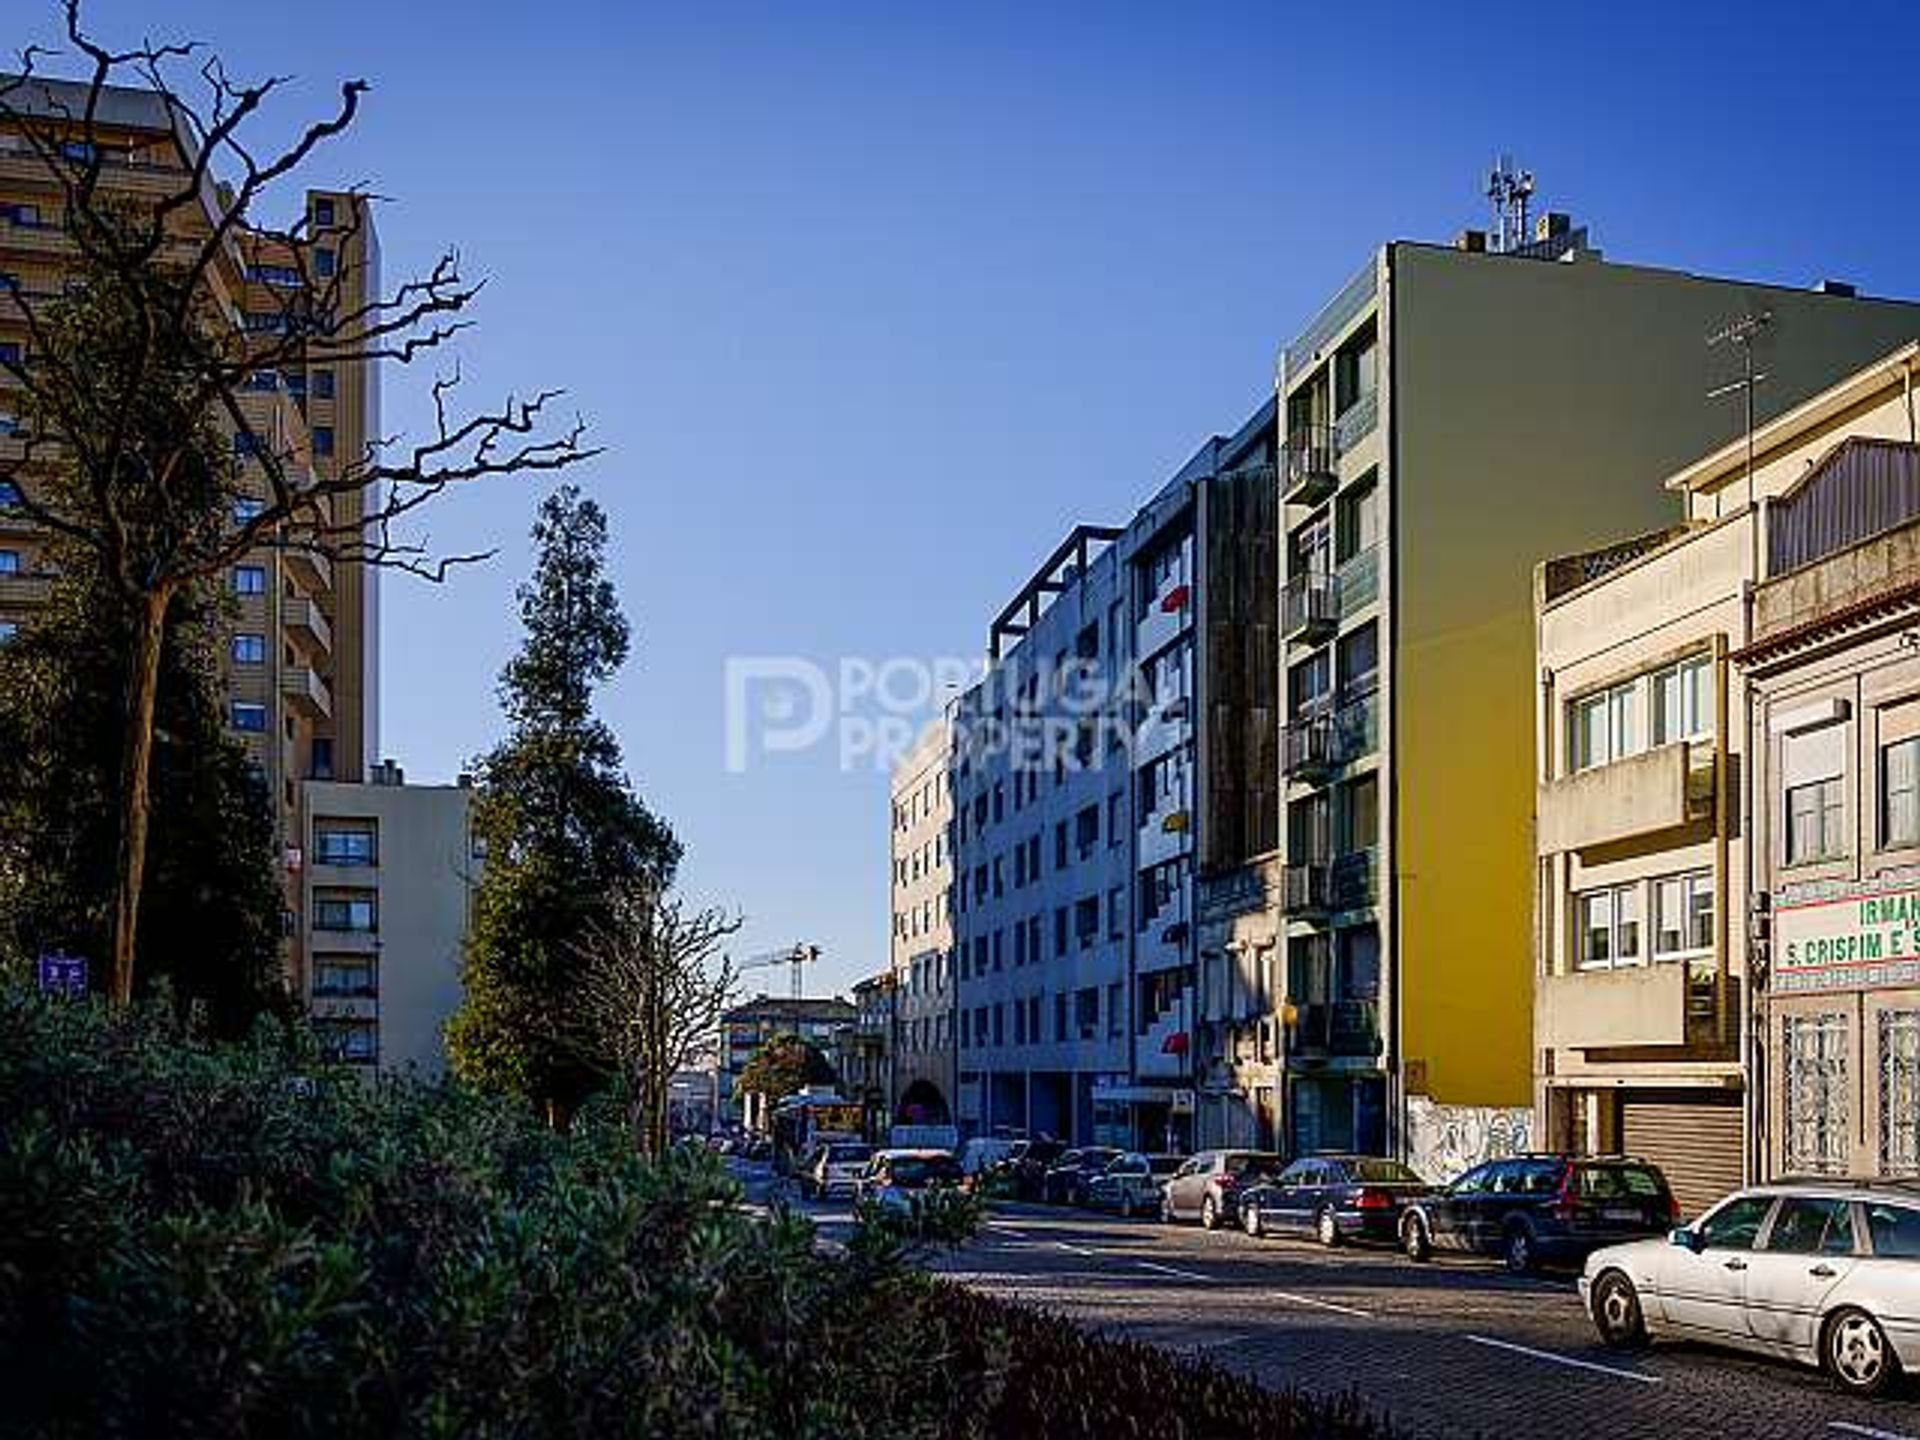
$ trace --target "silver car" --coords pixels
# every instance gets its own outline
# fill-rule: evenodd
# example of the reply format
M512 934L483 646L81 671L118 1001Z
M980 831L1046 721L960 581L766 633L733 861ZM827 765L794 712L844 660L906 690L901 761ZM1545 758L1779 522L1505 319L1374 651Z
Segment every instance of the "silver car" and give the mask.
M1662 1238L1597 1249L1587 1260L1579 1288L1589 1314L1605 1343L1623 1348L1666 1337L1722 1344L1824 1367L1845 1390L1866 1396L1882 1392L1903 1369L1920 1365L1920 1183L1810 1179L1783 1181L1735 1193L1696 1221Z
M1184 1156L1127 1152L1114 1159L1105 1170L1091 1179L1087 1186L1085 1204L1092 1209L1112 1209L1127 1217L1137 1214L1161 1214L1163 1185L1184 1162Z

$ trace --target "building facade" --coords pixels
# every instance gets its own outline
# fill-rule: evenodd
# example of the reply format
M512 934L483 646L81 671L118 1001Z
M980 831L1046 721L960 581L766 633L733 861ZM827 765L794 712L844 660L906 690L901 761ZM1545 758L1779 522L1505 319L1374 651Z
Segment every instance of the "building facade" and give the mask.
M952 1124L955 1071L951 824L952 820L951 732L944 719L930 725L896 767L890 782L891 968L894 979L894 1016L888 1096L895 1120L905 1124Z
M894 1092L894 1039L897 1027L897 983L892 968L861 980L853 988L854 1020L835 1031L833 1061L840 1078L839 1091L843 1097L862 1105L864 1136L875 1143L883 1142L893 1118L891 1097Z
M304 995L326 1049L347 1063L438 1078L446 1069L443 1029L461 1001L461 973L473 894L482 865L470 829L471 790L464 786L407 786L397 767L386 761L365 785L311 780L303 787L304 836L289 854L290 869L302 893L300 943L307 960Z
M1745 314L1770 316L1758 346L1766 381L1755 396L1762 421L1801 402L1912 334L1920 309L1854 297L1840 287L1772 288L1604 261L1562 217L1546 216L1535 243L1497 254L1471 233L1453 248L1399 242L1382 247L1284 352L1281 365L1285 816L1280 835L1286 976L1286 1148L1383 1148L1443 1174L1475 1157L1458 1136L1495 1150L1528 1143L1532 1123L1535 750L1533 562L1669 523L1671 502L1653 483L1737 432L1738 405L1704 398L1738 363L1703 339ZM1324 1005L1324 1045L1298 1045L1300 1020Z
M797 1035L830 1060L834 1054L836 1034L855 1020L855 1008L843 998L776 998L764 993L728 1010L723 1017L719 1085L721 1109L740 1113L750 1128L765 1128L765 1107L757 1096L743 1096L738 1089L738 1079L758 1049L779 1034Z

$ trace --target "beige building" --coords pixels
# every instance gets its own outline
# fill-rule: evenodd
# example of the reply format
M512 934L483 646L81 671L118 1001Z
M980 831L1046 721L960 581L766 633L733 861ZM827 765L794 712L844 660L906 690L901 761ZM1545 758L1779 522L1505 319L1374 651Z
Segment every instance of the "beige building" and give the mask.
M896 1119L907 1123L944 1124L953 1122L955 1090L954 1025L955 979L953 972L950 733L945 721L932 724L894 770L891 781L890 867L891 969L894 979L889 1098Z
M470 829L471 789L461 786L407 786L398 768L386 761L366 785L311 780L304 787L304 834L288 862L303 897L301 947L308 959L304 993L327 1048L347 1062L436 1077L446 1069L443 1028L461 1000L460 976L472 898L481 864Z
M226 580L236 608L228 644L227 723L261 769L285 845L295 847L302 836L300 785L307 779L361 781L378 750L378 570L295 549L264 547L234 566ZM363 199L341 191L307 191L304 216L284 217L304 237L296 254L285 241L245 228L237 230L210 278L216 302L243 334L278 338L313 289L331 287L338 310L358 311L379 294L379 252L370 209ZM379 381L372 364L318 359L256 374L240 403L259 439L325 478L357 459L380 430ZM19 297L0 292L0 356L30 360L26 311L60 295L76 254L64 231L59 187L22 133L0 120L0 272L18 283ZM177 190L185 176L175 131L162 99L150 91L114 88L102 94L95 140L102 155L102 186L133 204L152 204ZM50 578L43 536L0 496L0 639L43 604ZM8 95L10 104L61 132L85 108L87 86L44 79ZM202 240L219 220L224 192L209 183L198 204L176 220L183 242ZM0 372L0 458L19 454L6 377ZM335 522L354 520L362 499L352 494L331 499ZM288 958L296 988L306 986L304 955L296 945ZM288 884L295 933L303 932L301 886Z
M1861 663L1809 669L1798 633L1848 610L1898 570L1900 533L1878 540L1877 560L1851 546L1920 514L1920 475L1912 469L1914 345L1908 345L1756 427L1750 449L1743 435L1668 479L1683 512L1673 528L1545 563L1536 572L1535 1102L1543 1143L1593 1151L1632 1150L1662 1165L1689 1211L1749 1178L1810 1165L1808 1155L1748 1116L1785 1113L1784 1071L1768 1062L1792 1034L1813 1074L1835 1058L1847 1025L1801 1031L1780 1018L1796 1007L1829 1016L1831 1004L1783 998L1777 939L1771 998L1764 988L1766 925L1750 926L1756 905L1879 885L1913 859L1871 838L1872 790L1884 770L1875 748L1897 743L1897 706L1865 736L1846 719L1869 701ZM1793 787L1819 850L1792 849L1782 809ZM1900 684L1888 674L1870 694L1884 701ZM1780 912L1788 930L1806 922L1791 908ZM1813 790L1769 778L1790 772ZM1771 1038L1754 1025L1774 1013ZM1805 1084L1792 1097L1806 1111Z

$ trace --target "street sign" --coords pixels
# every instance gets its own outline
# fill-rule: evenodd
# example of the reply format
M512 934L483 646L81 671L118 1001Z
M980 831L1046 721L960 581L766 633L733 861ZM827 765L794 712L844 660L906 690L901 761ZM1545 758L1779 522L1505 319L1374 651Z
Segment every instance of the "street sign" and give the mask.
M54 951L39 955L36 966L38 986L42 993L74 998L83 997L87 991L87 962L85 958Z

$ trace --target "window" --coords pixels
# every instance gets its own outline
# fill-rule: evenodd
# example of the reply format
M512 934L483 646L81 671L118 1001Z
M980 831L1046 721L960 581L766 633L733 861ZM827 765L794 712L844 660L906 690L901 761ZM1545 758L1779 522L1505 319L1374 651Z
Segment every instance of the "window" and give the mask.
M1096 1038L1098 1032L1099 1014L1099 987L1087 987L1076 990L1074 999L1076 1024L1079 1039L1088 1040Z
M314 1021L322 1054L336 1063L372 1064L378 1061L378 1041L377 1020L356 1018L328 1018Z
M11 620L0 620L0 645L10 641L18 634L18 623Z
M1108 1019L1107 1032L1109 1037L1119 1037L1123 1032L1122 996L1123 988L1122 983L1114 982L1107 986L1106 1002Z
M1809 863L1837 858L1847 853L1844 834L1847 725L1833 724L1784 737L1782 764L1785 779L1784 818L1787 864Z
M314 223L318 226L332 226L335 222L335 209L334 202L330 199L316 199L314 203Z
M334 454L335 440L333 426L314 426L312 433L313 449L316 456L330 456Z
M1812 1174L1846 1174L1848 1163L1848 1035L1846 1014L1835 1011L1788 1016L1783 1023L1783 1050L1785 1168L1790 1171Z
M263 635L251 633L235 633L231 640L231 653L233 662L237 664L262 664L265 660L265 640Z
M239 595L257 596L265 594L266 582L266 572L264 567L256 565L236 565L232 572L232 590Z
M1902 1206L1869 1203L1866 1208L1866 1221L1873 1252L1877 1256L1905 1258L1920 1258L1920 1211Z
M322 278L330 278L336 273L336 251L329 247L317 247L313 255L315 276Z
M314 996L354 997L371 997L377 995L377 978L375 957L368 955L317 954L314 958L312 989Z
M1328 652L1322 649L1307 659L1291 667L1288 673L1288 701L1291 715L1297 719L1319 713L1325 708L1330 692L1330 662Z
M1375 394L1377 382L1377 338L1370 330L1350 343L1336 354L1334 366L1336 415L1343 415L1355 405L1369 399Z
M1885 848L1920 845L1920 735L1883 746L1880 755L1879 777L1880 799L1880 843Z
M315 369L310 372L311 393L314 398L328 400L335 399L335 372L330 369Z
M17 366L23 363L23 349L21 343L17 341L0 341L0 363Z
M1369 850L1378 843L1378 774L1369 774L1340 785L1338 793L1338 842L1341 853L1354 853Z
M1712 657L1702 653L1652 675L1652 743L1657 746L1710 736L1714 728L1714 704L1712 690Z
M348 866L370 866L377 863L376 829L372 823L321 822L316 825L315 844L315 861L320 864Z
M316 895L314 902L313 930L370 933L378 929L375 899L370 892L336 892Z
M1344 695L1373 689L1377 681L1378 654L1376 625L1372 621L1339 638L1337 646L1337 667L1339 688Z
M1080 949L1089 948L1097 938L1100 928L1100 902L1097 894L1078 899L1075 908L1075 931Z
M1125 931L1125 886L1109 888L1107 901L1108 909L1108 937L1117 940L1123 938Z
M1638 685L1628 682L1570 702L1571 730L1569 742L1572 767L1576 772L1630 756L1639 750Z
M240 731L254 733L263 733L268 729L266 708L263 704L235 701L231 705L230 715L233 728Z
M1369 474L1343 494L1337 503L1337 554L1343 563L1377 544L1380 533L1380 515L1378 486L1375 477Z
M256 497L243 496L235 498L231 505L234 521L237 526L244 525L260 515L265 509L264 501Z
M1654 954L1657 959L1668 959L1695 952L1712 950L1714 943L1714 900L1711 872L1703 870L1654 880Z
M1880 1063L1880 1169L1884 1174L1910 1176L1920 1174L1920 1009L1883 1009L1879 1015Z
M1122 830L1123 820L1124 793L1117 792L1109 796L1107 822L1109 848L1118 847L1125 838Z
M1695 1228L1707 1248L1730 1250L1753 1250L1763 1220L1774 1203L1771 1195L1745 1195L1729 1200L1700 1221Z
M0 481L0 510L10 510L19 506L21 502L20 492L15 484L10 481Z
M1643 963L1641 932L1641 891L1636 884L1584 892L1575 897L1575 908L1579 969L1606 969Z
M1765 1249L1770 1252L1806 1255L1849 1255L1855 1249L1851 1202L1843 1199L1790 1197L1782 1201L1769 1230Z
M0 551L0 575L18 575L21 571L21 557L18 551L8 549Z

